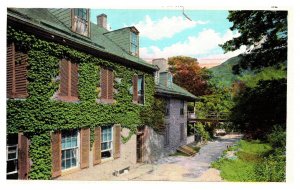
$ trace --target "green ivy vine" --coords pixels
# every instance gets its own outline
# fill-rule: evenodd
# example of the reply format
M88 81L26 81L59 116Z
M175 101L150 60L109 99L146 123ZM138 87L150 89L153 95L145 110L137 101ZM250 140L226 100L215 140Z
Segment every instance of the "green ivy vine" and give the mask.
M30 147L30 156L32 164L29 176L30 179L51 179L51 152L50 133L57 130L78 129L88 126L91 130L91 146L94 141L94 128L100 126L109 125L117 123L131 131L129 137L122 137L122 142L126 143L137 130L137 127L143 125L155 126L157 120L162 120L163 118L156 118L155 112L154 99L155 87L153 73L146 72L132 68L126 67L118 63L114 63L76 50L70 47L40 39L33 35L29 35L19 29L8 26L7 33L7 38L9 42L14 42L17 47L28 54L28 90L29 96L24 100L7 100L7 133L18 133L18 131L24 131L29 137L31 142ZM80 101L76 103L71 103L54 100L53 95L58 91L59 85L57 78L59 74L59 61L63 58L67 58L79 64L79 97ZM115 103L111 104L102 104L96 102L98 94L100 68L104 66L112 68L115 74L114 88L117 90L114 94ZM145 81L145 105L132 104L132 94L128 91L132 85L132 76L135 74L144 75Z

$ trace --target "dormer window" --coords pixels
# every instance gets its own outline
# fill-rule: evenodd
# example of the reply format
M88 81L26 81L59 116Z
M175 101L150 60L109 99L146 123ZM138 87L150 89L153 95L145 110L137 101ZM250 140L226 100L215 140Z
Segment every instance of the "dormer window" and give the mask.
M77 9L73 9L72 14L72 30L77 33L85 36L89 36L89 17L89 9L83 9L75 8Z
M133 32L131 32L131 36L130 47L130 53L133 55L138 56L138 37L137 33Z

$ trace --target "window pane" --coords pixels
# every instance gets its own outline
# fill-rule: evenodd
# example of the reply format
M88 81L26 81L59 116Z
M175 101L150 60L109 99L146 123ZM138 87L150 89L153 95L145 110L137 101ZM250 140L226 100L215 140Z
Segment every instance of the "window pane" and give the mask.
M71 161L72 160L68 159L66 161L66 169L71 167Z
M73 147L77 147L77 138L72 138L71 146Z
M71 163L72 167L76 166L76 158L72 158L72 165Z
M71 155L70 150L66 150L66 158L65 156L66 159L70 158Z
M15 171L17 171L17 160L10 160L12 161L7 161L7 173Z
M62 160L62 162L61 166L62 170L66 169L65 166L65 160Z
M62 151L62 159L63 161L66 157L66 151Z
M112 156L111 151L104 151L106 152L102 152L101 155L102 158L108 158Z

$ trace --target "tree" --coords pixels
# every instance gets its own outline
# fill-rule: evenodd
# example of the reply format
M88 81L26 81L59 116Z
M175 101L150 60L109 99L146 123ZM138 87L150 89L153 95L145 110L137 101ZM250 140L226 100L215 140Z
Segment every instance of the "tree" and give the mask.
M255 70L259 70L265 67L272 66L277 66L284 63L287 59L287 11L229 11L229 16L227 17L229 21L233 22L233 26L229 29L233 30L237 30L240 34L240 36L228 41L221 46L225 51L225 52L237 50L244 44L247 48L249 53L242 54L242 58L239 64L235 65L233 68L234 73L238 74L243 70L248 69Z
M274 79L272 80L267 80L261 81L254 87L247 87L240 95L236 97L236 104L232 110L231 114L231 118L235 125L245 133L254 135L256 137L266 137L267 134L271 132L273 125L279 125L285 128L286 118L286 90L287 86L286 79Z
M198 61L197 63L197 59L189 57L183 56L176 56L168 59L168 62L170 66L170 70L173 74L173 78L174 82L175 83L181 86L186 89L190 92L197 96L200 96L205 94L209 94L210 92L208 85L208 80L211 76L211 72L204 68L200 67Z
M235 98L235 105L231 111L231 119L237 128L241 129L245 133L254 135L257 137L266 137L267 134L270 133L274 125L281 125L284 129L286 122L286 88L287 42L287 11L229 11L228 20L234 23L230 30L237 30L241 35L228 41L221 46L226 52L239 49L244 44L247 48L247 53L242 54L240 62L235 65L232 69L234 74L243 74L233 86L233 90Z

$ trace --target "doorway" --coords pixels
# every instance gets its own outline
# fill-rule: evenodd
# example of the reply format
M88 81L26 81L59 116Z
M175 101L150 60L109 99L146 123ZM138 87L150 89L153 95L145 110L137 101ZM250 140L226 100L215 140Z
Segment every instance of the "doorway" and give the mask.
M140 127L138 128L137 137L137 150L136 154L137 158L137 163L141 163L144 162L145 150L145 127L143 126L144 127Z

